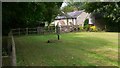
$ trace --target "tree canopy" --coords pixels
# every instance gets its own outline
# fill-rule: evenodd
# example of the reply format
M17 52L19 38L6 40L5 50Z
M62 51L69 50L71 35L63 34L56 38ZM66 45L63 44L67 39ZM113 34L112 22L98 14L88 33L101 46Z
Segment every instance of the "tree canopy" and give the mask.
M68 5L63 8L62 11L64 11L66 13L67 12L71 12L77 10L82 10L82 8L84 4L84 2L67 2Z
M2 5L2 19L3 33L8 33L8 31L12 28L27 27L34 27L38 26L41 22L46 22L50 23L57 15L59 13L59 9L62 3L63 2L3 2Z
M120 11L119 12L120 8L120 2L92 2L94 3L90 2L92 3L85 3L84 7L85 11L89 13L93 13L93 14L96 18L100 16L101 16L101 19L102 17L105 22L103 25L103 23L99 23L104 26L105 24L106 26L107 31L120 31L118 30L120 25L119 26L120 19L120 15L119 17Z

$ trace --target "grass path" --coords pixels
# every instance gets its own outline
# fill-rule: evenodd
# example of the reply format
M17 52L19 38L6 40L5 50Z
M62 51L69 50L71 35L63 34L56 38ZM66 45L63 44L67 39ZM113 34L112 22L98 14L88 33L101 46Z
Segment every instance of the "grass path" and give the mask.
M53 40L57 39L57 36L55 35L45 35L27 36L15 37L17 58L17 65L28 66L26 65L35 66L74 66L72 65L81 66L117 66L118 64L118 35L117 33L101 32L102 33L98 32L80 32L76 33L73 33L61 34L61 39L60 41L56 41L52 43L46 43L48 39L52 39Z

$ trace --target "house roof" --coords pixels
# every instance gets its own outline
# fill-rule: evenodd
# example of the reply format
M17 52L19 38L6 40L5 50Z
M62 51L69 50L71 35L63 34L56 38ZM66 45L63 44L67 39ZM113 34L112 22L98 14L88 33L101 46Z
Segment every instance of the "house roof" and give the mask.
M83 11L76 11L72 12L69 12L65 14L64 12L63 15L60 16L59 14L55 19L65 19L69 18L67 19L71 18L69 19L73 18L77 18Z
M73 11L75 12L70 12L66 14L73 18L75 18L81 14L83 12L81 11Z

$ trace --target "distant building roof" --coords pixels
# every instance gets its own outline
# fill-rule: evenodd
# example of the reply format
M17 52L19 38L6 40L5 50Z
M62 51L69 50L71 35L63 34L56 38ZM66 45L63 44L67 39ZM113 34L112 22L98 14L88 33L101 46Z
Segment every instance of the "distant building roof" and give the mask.
M75 18L81 14L83 12L81 11L73 11L75 12L70 12L66 14L73 18Z
M82 10L80 11L69 12L65 14L65 12L62 16L58 16L54 19L62 19L73 18L77 18L83 11Z
M66 19L68 17L64 16L58 16L54 19Z

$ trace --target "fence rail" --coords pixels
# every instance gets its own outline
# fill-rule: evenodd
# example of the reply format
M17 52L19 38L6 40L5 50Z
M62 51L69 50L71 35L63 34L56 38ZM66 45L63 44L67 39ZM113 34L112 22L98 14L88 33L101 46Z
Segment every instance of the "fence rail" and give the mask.
M67 26L61 26L60 28L61 32L64 32L62 33L67 32L74 32L79 31L79 25L71 25Z
M21 28L13 29L11 30L13 35L22 35L35 34L44 34L55 33L55 28L52 27L48 29L49 28L40 27L36 27L38 28Z
M11 64L12 66L16 66L16 56L15 43L12 33L11 31L8 35L8 43L9 55L11 60Z
M42 27L38 27L34 28L21 28L13 29L11 30L13 35L22 35L35 34L45 34L56 33L56 28L54 27L48 27L50 28ZM77 25L73 25L69 26L62 26L60 27L60 31L61 33L68 32L72 32L79 31L79 26Z

